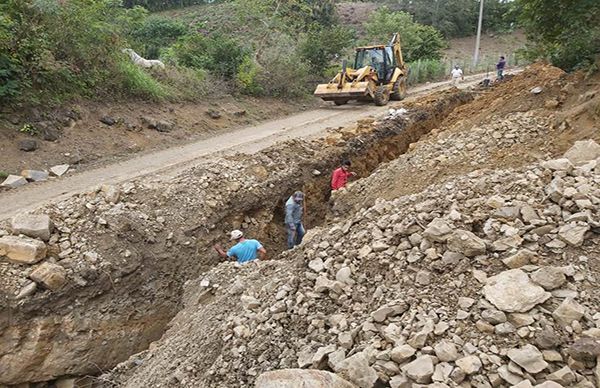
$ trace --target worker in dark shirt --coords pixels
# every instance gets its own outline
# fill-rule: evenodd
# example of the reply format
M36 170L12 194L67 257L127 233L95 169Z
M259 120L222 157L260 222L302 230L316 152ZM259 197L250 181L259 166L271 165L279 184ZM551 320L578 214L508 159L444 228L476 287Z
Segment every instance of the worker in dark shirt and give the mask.
M496 65L497 75L497 80L502 80L504 79L504 75L503 74L506 63L505 58L504 56L501 56L499 61Z

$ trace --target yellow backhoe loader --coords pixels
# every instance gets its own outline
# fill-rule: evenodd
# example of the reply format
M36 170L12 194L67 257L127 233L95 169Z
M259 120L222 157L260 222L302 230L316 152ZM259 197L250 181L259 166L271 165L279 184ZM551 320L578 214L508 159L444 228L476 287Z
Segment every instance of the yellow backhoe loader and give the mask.
M337 105L344 105L350 100L372 101L379 106L386 105L390 99L395 100L402 100L406 94L406 83L408 71L403 60L399 36L396 32L388 45L357 47L354 64L354 68L348 68L346 62L342 62L342 70L328 84L319 84L313 94L327 101L332 101Z

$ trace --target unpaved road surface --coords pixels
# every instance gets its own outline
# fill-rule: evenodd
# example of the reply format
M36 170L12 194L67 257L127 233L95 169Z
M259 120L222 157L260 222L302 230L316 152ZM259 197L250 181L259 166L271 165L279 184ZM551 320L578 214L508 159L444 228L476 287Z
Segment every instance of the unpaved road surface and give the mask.
M116 184L133 178L151 174L174 174L182 168L198 163L221 152L236 152L255 153L280 141L295 138L307 138L323 132L328 128L346 126L354 123L358 120L370 116L377 116L387 111L389 107L377 107L371 104L351 104L339 107L332 105L280 119L266 122L258 125L234 130L211 138L180 146L136 156L131 159L65 176L58 179L32 184L0 194L0 220L11 217L19 212L33 209L50 201L54 201L84 191L101 184ZM448 87L450 83L445 81L412 88L409 92L411 98L435 90L439 90ZM460 87L465 88L480 82L483 75L479 74L467 77Z

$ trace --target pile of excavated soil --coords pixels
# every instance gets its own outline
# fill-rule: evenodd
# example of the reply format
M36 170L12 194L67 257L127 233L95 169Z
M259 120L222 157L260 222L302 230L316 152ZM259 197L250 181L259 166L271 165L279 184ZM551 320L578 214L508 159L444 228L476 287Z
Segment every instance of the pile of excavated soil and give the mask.
M578 143L564 158L515 169L481 170L456 177L416 193L389 201L381 200L373 206L350 215L344 220L311 233L302 247L280 254L279 260L245 265L221 264L186 286L185 307L175 318L162 339L100 378L100 386L209 387L251 387L263 372L281 369L308 368L335 373L355 387L406 387L436 383L436 387L463 386L486 387L554 387L565 386L594 387L598 380L597 359L600 355L600 295L595 291L600 269L599 253L600 146L593 142ZM277 386L267 374L256 387ZM301 379L301 371L290 371L292 378Z
M542 64L533 64L517 76L486 91L470 103L458 107L429 134L413 146L411 151L391 162L390 168L381 169L336 194L335 209L338 214L367 205L372 205L377 198L391 199L420 190L443 179L483 168L499 168L516 167L562 154L577 140L590 138L600 142L600 132L594 129L600 125L600 115L592 116L581 109L581 105L588 106L597 102L596 97L600 88L580 79L578 75L566 77L562 70ZM530 91L537 86L542 88L541 93L535 94ZM580 116L571 114L575 109Z
M520 108L530 102L495 103L486 96L495 113L486 117L482 104L474 127L460 122L450 128L440 127L408 152L333 196L336 221L311 232L302 247L281 253L276 260L245 265L221 264L187 284L183 310L172 320L169 331L146 351L135 355L98 380L100 386L207 386L283 386L283 374L297 381L306 376L300 369L270 374L264 372L297 368L318 370L322 379L333 379L331 372L348 387L406 387L417 386L528 387L597 387L600 375L600 298L595 290L599 272L600 146L592 141L579 142L563 156L552 139L564 129L553 127L554 112L560 107L548 108L545 103ZM518 76L507 87L520 99L531 99L530 87L536 83L527 72L519 90ZM477 100L462 107L464 113L481 102ZM510 93L496 95L505 100ZM561 75L550 68L547 74Z
M7 247L28 247L24 255L11 254L10 260L0 260L0 333L8 340L0 342L0 365L0 384L15 384L25 382L50 381L59 377L97 373L111 368L131 355L147 348L149 343L159 338L170 320L180 309L183 284L222 262L210 248L216 242L227 243L226 232L238 228L263 242L273 259L285 248L283 224L283 203L296 189L306 190L309 209L309 228L323 223L327 209L326 194L330 172L344 156L354 158L365 174L377 167L378 160L390 160L406 150L411 142L424 135L454 109L472 99L469 92L449 91L424 99L425 103L415 103L403 115L376 125L369 124L356 131L333 131L328 140L301 141L295 140L279 144L255 155L239 155L211 161L164 180L143 178L118 186L102 186L40 209L35 213L48 215L50 219L44 222L25 216L28 227L18 227L22 222L10 221L0 226L0 252Z

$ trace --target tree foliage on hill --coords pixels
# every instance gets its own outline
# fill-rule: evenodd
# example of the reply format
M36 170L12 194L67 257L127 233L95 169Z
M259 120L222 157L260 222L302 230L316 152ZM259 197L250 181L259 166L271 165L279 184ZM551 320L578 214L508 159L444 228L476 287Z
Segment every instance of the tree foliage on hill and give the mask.
M404 58L406 62L422 59L439 59L441 56L441 50L447 45L439 31L430 26L419 24L413 20L413 16L405 12L393 12L385 8L381 8L373 14L365 24L365 27L369 43L376 44L387 43L394 33L399 32L400 34Z
M138 8L126 10L119 7L120 3L114 0L72 0L61 3L55 1L9 0L0 3L0 77L3 86L0 90L0 100L14 98L28 92L31 98L48 98L72 94L96 94L112 90L124 90L124 78L131 74L131 68L127 67L121 52L124 41L123 36L144 17L145 11Z
M529 51L532 58L541 57L549 59L552 63L564 69L569 70L590 65L600 53L600 2L596 0L518 0L517 4L520 9L520 21L525 28L529 39L533 44Z
M476 31L479 8L479 2L475 0L385 0L381 2L393 10L407 12L414 16L416 22L434 27L446 37L457 37L473 35ZM503 31L511 28L516 20L515 15L511 12L511 1L505 0L485 0L485 9L483 23L484 31Z

